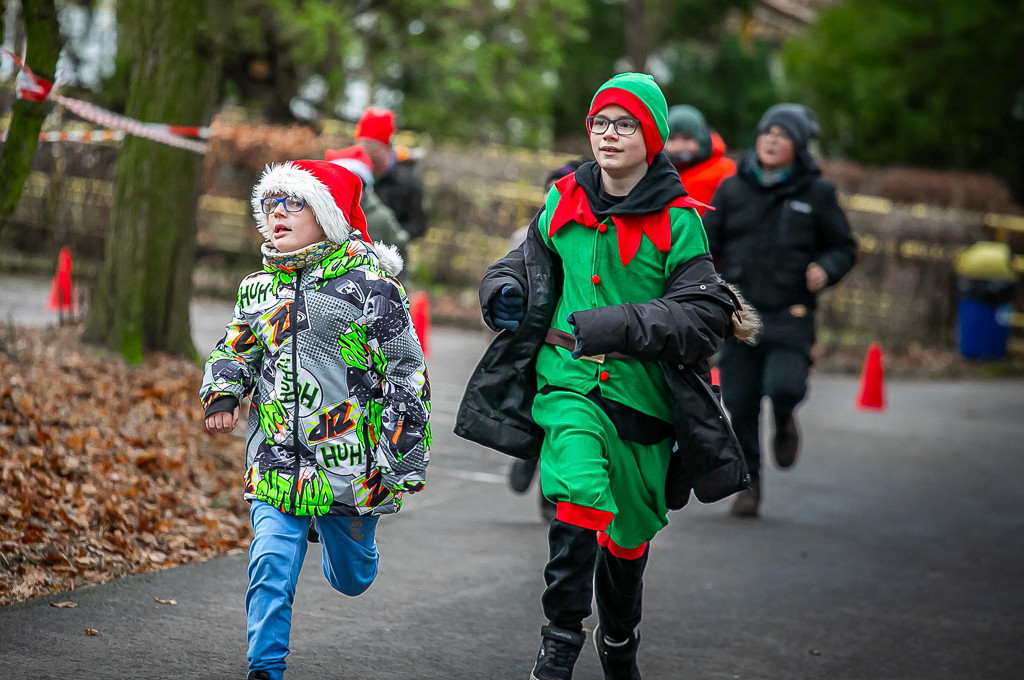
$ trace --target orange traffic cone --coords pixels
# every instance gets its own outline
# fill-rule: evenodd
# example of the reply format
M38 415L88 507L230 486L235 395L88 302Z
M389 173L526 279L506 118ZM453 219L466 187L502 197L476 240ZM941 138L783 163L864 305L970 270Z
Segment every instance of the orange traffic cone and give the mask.
M57 269L51 283L51 289L48 302L48 308L59 312L61 320L65 318L73 318L77 311L77 305L75 301L72 280L72 274L73 266L71 253L69 247L63 247L59 253Z
M886 407L884 391L884 371L881 345L877 342L871 344L867 352L861 375L859 390L855 405L858 410L873 410L884 411Z
M429 356L429 344L430 322L429 299L426 293L421 290L413 294L411 301L410 316L415 329L420 341L422 350L425 357Z

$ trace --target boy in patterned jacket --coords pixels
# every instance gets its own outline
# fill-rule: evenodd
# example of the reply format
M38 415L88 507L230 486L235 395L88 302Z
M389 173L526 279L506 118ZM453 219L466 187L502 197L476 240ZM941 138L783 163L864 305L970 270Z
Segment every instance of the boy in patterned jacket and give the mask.
M421 346L411 322L406 295L396 276L403 264L393 246L370 242L360 205L361 181L352 172L325 161L298 160L268 167L254 188L251 200L257 225L265 238L263 268L242 281L232 319L207 363L201 392L207 430L226 434L236 427L240 400L250 395L245 486L254 536L250 550L246 599L249 680L281 680L286 666L293 599L308 540L322 542L323 573L334 589L353 597L365 591L376 577L378 560L375 532L378 516L400 510L403 494L422 490L429 456L429 385Z

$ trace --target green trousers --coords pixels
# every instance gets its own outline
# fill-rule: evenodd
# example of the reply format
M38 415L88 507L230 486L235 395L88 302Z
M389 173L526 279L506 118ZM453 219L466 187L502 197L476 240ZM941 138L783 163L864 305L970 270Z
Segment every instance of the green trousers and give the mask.
M668 523L668 512L665 502L665 485L671 450L671 438L653 445L644 445L620 439L611 420L598 406L585 396L569 391L557 390L536 396L532 411L534 420L543 430L545 435L540 458L541 487L545 496L559 505L559 519L603 530L616 545L628 549L636 548L651 540L656 533ZM571 504L570 513L563 513L563 504ZM574 521L573 517L581 517L583 521Z

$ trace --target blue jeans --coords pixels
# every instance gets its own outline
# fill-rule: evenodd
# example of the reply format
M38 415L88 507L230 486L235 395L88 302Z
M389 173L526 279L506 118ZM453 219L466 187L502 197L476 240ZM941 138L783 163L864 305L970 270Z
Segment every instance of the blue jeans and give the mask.
M248 669L268 672L273 680L281 680L286 666L285 658L289 652L289 641L292 608L298 576L307 551L307 534L310 520L314 520L322 546L323 573L334 589L349 596L359 595L371 585L377 574L379 556L375 540L375 531L378 517L302 517L285 514L265 502L253 500L249 515L254 529L248 569L249 583L245 600L247 620L248 652Z

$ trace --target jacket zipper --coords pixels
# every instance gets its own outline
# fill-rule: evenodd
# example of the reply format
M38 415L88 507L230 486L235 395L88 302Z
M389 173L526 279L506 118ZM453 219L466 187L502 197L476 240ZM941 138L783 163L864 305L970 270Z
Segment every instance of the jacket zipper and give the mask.
M290 505L292 513L296 514L297 494L297 489L300 482L299 476L301 472L300 454L298 437L299 427L299 397L297 347L298 321L298 312L300 296L302 295L301 288L302 269L297 269L295 296L293 303L291 324L292 330L292 362L293 384L293 429L292 433L293 445L293 454L295 458L293 480L290 491Z
M252 442L255 438L260 432L260 428L256 428L253 433L249 435L246 442L245 449L247 455ZM251 401L250 403L250 408L253 408Z

